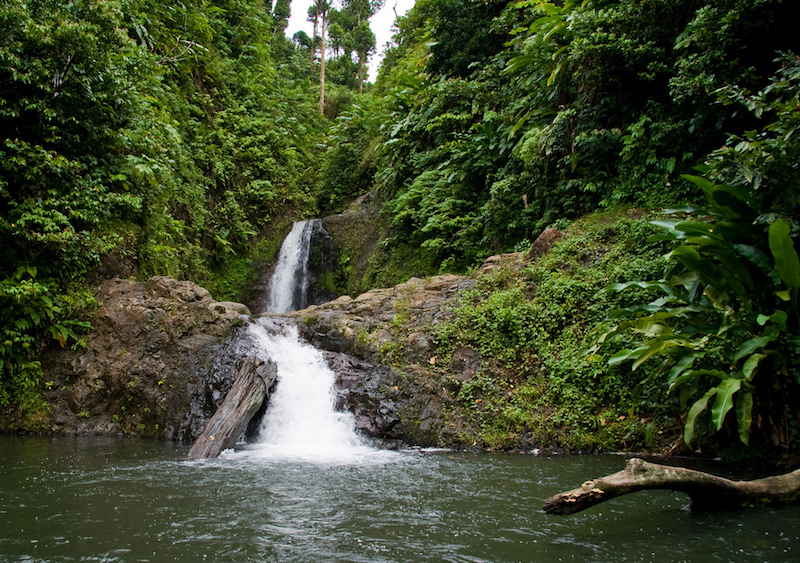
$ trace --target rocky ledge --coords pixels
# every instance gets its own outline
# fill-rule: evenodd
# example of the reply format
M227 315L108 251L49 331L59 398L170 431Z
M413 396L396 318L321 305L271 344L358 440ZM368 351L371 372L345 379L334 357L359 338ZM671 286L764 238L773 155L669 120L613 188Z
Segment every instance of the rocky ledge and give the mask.
M57 434L131 434L169 439L194 439L203 429L231 385L237 360L236 339L229 338L237 327L244 324L241 315L250 313L242 304L216 302L205 289L193 283L164 277L156 277L144 282L114 279L102 283L95 293L101 306L91 315L92 332L86 337L86 346L71 350L56 348L46 350L43 359L45 378L45 397L50 405L50 430Z
M121 434L188 440L197 439L229 391L241 361L249 355L251 344L245 327L248 310L243 304L215 302L207 291L193 283L158 277L142 282L115 279L102 283L97 290L98 309L91 316L92 329L84 348L46 350L43 359L46 386L45 397L51 406L50 431L60 434ZM432 336L438 324L449 319L462 293L474 287L480 277L499 268L517 269L533 257L520 253L491 257L473 276L443 275L424 279L414 278L392 288L371 290L354 298L344 296L324 304L281 315L295 320L303 337L323 351L336 376L337 407L354 413L358 430L382 444L470 446L476 443L477 431L468 420L453 415L459 385L477 375L483 362L478 352L465 347L457 349L445 368L437 364Z
M357 429L385 445L400 443L424 446L472 446L476 432L467 422L445 415L454 403L456 390L452 381L466 381L476 374L480 365L480 357L475 351L465 348L457 351L446 373L437 368L430 334L436 325L450 318L452 307L462 292L475 286L476 278L500 267L520 267L525 258L523 253L501 255L490 258L474 276L442 275L425 279L413 278L393 288L371 290L355 298L344 296L330 302L283 315L295 319L302 336L316 347L324 350L329 364L337 375L337 392L340 408L354 412Z

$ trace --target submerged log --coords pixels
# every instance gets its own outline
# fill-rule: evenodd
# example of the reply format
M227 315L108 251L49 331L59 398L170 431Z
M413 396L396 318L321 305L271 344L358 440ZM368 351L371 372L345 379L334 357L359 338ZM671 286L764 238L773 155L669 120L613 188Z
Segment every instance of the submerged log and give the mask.
M245 359L238 369L238 373L230 390L222 403L192 447L188 455L189 459L216 457L225 449L233 447L254 415L263 403L271 386L275 382L277 375L277 366L272 362L265 362L252 356Z
M634 457L628 461L625 469L617 473L586 482L579 488L555 495L544 502L543 509L547 514L568 515L587 509L600 503L632 492L649 489L664 489L687 493L690 498L689 509L697 511L705 511L797 502L800 498L800 469L786 474L749 481L734 481L699 471L645 462Z

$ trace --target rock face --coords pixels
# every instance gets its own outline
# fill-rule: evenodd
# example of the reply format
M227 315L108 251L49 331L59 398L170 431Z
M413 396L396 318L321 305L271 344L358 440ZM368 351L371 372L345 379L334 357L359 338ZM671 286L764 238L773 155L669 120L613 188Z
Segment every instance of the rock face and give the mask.
M90 320L94 328L87 338L87 347L74 350L49 349L43 361L48 391L44 394L51 406L51 431L60 434L131 434L169 439L193 440L200 436L232 385L242 359L252 354L251 336L241 315L250 312L241 303L216 303L204 289L191 283L160 277L143 283L116 279L102 283L96 294L101 305ZM453 416L459 386L480 374L483 359L477 351L459 346L446 368L436 359L435 326L451 318L451 311L463 291L473 288L481 276L497 268L520 268L525 255L510 254L489 258L473 277L442 275L426 279L413 278L392 288L370 290L354 298L345 295L327 303L280 315L295 320L303 337L325 353L327 361L336 374L337 408L353 412L359 432L383 445L472 446L478 431L465 419ZM256 428L263 412L262 408L247 431Z
M454 399L449 396L444 374L436 370L432 344L423 329L450 317L446 305L463 290L473 287L476 280L456 275L442 275L426 280L415 278L393 288L372 290L354 298L344 296L328 303L283 315L295 319L303 336L311 343L327 352L326 358L337 377L336 382L339 406L354 413L357 428L365 435L386 444L399 443L427 446L464 442L456 434L463 435L465 430L457 423L448 422L445 417L446 405ZM474 372L478 369L470 364L465 370Z
M321 220L315 220L312 224L308 262L309 287L308 300L309 304L317 305L335 299L338 295L326 281L332 275L338 264L333 238L325 229Z
M534 259L539 258L547 253L553 245L563 239L563 233L557 229L551 227L544 230L536 239L528 252L528 259Z
M347 257L346 264L339 264L341 279L336 280L337 285L343 289L340 293L358 294L365 290L365 274L369 267L370 258L375 256L381 242L386 236L388 225L386 218L380 214L381 202L377 195L371 192L358 198L341 214L324 217L322 223L327 232L331 235L338 253Z
M241 304L215 302L206 290L195 284L157 276L144 283L117 279L107 281L98 287L96 298L102 304L90 319L93 329L87 337L87 347L74 350L51 348L45 352L43 359L46 387L45 397L51 406L51 431L60 434L131 434L169 439L194 439L200 434L224 397L233 380L240 343L229 337L243 322L239 313L248 312Z

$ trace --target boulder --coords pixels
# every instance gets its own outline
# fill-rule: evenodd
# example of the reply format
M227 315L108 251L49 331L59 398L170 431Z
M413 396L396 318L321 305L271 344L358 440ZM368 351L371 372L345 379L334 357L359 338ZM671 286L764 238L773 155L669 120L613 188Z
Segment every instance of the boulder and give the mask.
M550 227L544 230L537 238L532 245L527 256L531 260L536 259L546 254L552 246L561 240L564 236L562 232L555 228Z
M51 406L50 429L55 434L121 434L192 440L202 431L232 384L240 343L231 338L237 327L245 325L241 315L245 310L240 304L217 303L205 289L193 283L164 277L156 277L144 282L116 279L108 280L97 287L96 297L101 306L90 314L92 329L85 337L86 346L68 350L51 346L43 353L42 364L45 375L45 398Z

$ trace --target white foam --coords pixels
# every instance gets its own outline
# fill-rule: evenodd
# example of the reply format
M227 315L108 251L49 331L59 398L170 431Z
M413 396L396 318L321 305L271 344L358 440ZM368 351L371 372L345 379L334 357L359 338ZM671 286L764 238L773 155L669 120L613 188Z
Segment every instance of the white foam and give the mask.
M261 318L257 323L250 325L250 330L257 347L268 357L277 364L278 376L276 388L270 398L257 443L246 451L249 457L265 460L293 460L313 463L358 464L384 462L397 453L380 450L367 446L355 430L353 414L336 411L334 390L335 374L329 367L320 351L300 340L296 326L292 322Z

